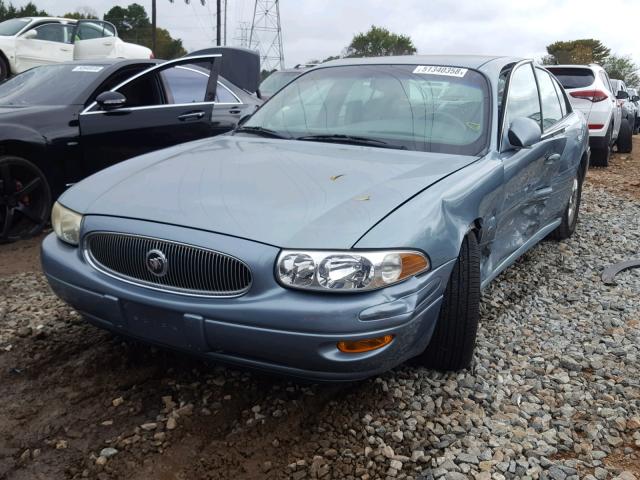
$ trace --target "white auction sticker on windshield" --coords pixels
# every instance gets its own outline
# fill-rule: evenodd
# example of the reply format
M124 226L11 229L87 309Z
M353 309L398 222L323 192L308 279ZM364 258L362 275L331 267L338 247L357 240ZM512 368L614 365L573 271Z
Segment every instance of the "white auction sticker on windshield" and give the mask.
M86 65L84 66L80 65L82 66L77 66L73 68L72 72L89 72L96 73L101 71L105 67L92 65Z
M420 65L415 68L413 72L415 74L419 74L436 75L457 77L461 78L464 77L468 70L469 69L457 67L439 66Z

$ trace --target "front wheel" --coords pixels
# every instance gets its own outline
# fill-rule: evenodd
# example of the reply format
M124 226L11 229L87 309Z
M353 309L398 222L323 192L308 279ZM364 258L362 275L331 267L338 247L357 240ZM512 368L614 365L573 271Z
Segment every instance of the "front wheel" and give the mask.
M9 77L10 71L8 63L3 57L0 53L0 83L4 80Z
M473 357L480 314L479 310L480 296L480 254L477 240L474 233L470 232L464 239L456 262L448 282L444 295L439 317L430 342L424 352L415 358L416 363L434 369L444 371L457 371L468 367Z
M20 157L7 155L0 157L0 243L7 243L37 235L47 223L49 216L51 204L51 192L47 181L42 171L29 161Z
M579 214L579 210L581 202L582 185L584 176L582 170L580 168L572 182L571 195L562 216L562 222L550 235L551 238L555 240L563 240L572 236L575 230L577 223Z

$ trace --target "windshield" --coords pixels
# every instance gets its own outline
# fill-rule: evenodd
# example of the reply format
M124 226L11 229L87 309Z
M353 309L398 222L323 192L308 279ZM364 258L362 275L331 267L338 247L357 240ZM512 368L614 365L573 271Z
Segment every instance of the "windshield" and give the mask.
M66 105L74 103L81 91L91 85L105 67L100 65L90 65L68 64L66 65L53 65L37 67L15 76L0 84L0 105L9 106L51 105Z
M14 36L32 20L28 19L11 19L0 23L0 36Z
M293 79L298 76L302 72L292 71L279 71L271 73L265 80L263 80L260 85L259 88L261 94L267 96L271 96L280 89Z
M313 136L343 136L365 138L390 146L411 150L471 155L477 155L484 149L488 138L489 116L488 86L484 77L478 72L462 68L406 65L358 65L329 67L314 70L297 78L266 103L245 123L244 128L262 128L282 136L312 140Z

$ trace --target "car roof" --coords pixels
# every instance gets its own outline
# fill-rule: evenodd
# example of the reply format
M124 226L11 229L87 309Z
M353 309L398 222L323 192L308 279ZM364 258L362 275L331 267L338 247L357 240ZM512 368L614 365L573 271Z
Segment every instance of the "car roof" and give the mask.
M70 23L77 23L77 19L58 17L19 17L19 19L29 20L34 21L62 21Z
M560 64L558 65L544 65L544 67L549 69L558 68L570 69L573 68L579 68L583 69L585 68L589 69L598 68L603 68L599 65L595 64Z
M384 64L421 65L452 66L474 69L479 69L485 65L491 63L507 64L517 62L524 59L514 57L491 55L407 55L405 56L393 56L379 57L357 58L345 58L331 61L321 64L318 68L326 66L351 65L380 65Z

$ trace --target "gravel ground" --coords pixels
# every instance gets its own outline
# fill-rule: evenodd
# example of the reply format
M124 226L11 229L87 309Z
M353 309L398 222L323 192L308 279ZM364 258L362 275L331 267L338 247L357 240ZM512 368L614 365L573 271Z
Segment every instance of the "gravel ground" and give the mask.
M268 376L211 365L180 355L125 341L85 324L78 315L52 295L40 273L31 271L0 273L0 382L3 401L0 410L0 478L23 479L93 478L170 479L383 478L518 479L640 479L640 269L620 273L616 286L606 286L599 279L603 266L640 255L640 201L615 195L603 189L603 183L591 181L600 174L592 170L584 194L580 222L575 237L563 243L543 242L497 279L483 295L481 328L472 370L446 376L409 365L364 382L341 385L303 385ZM639 154L631 166L640 169Z

